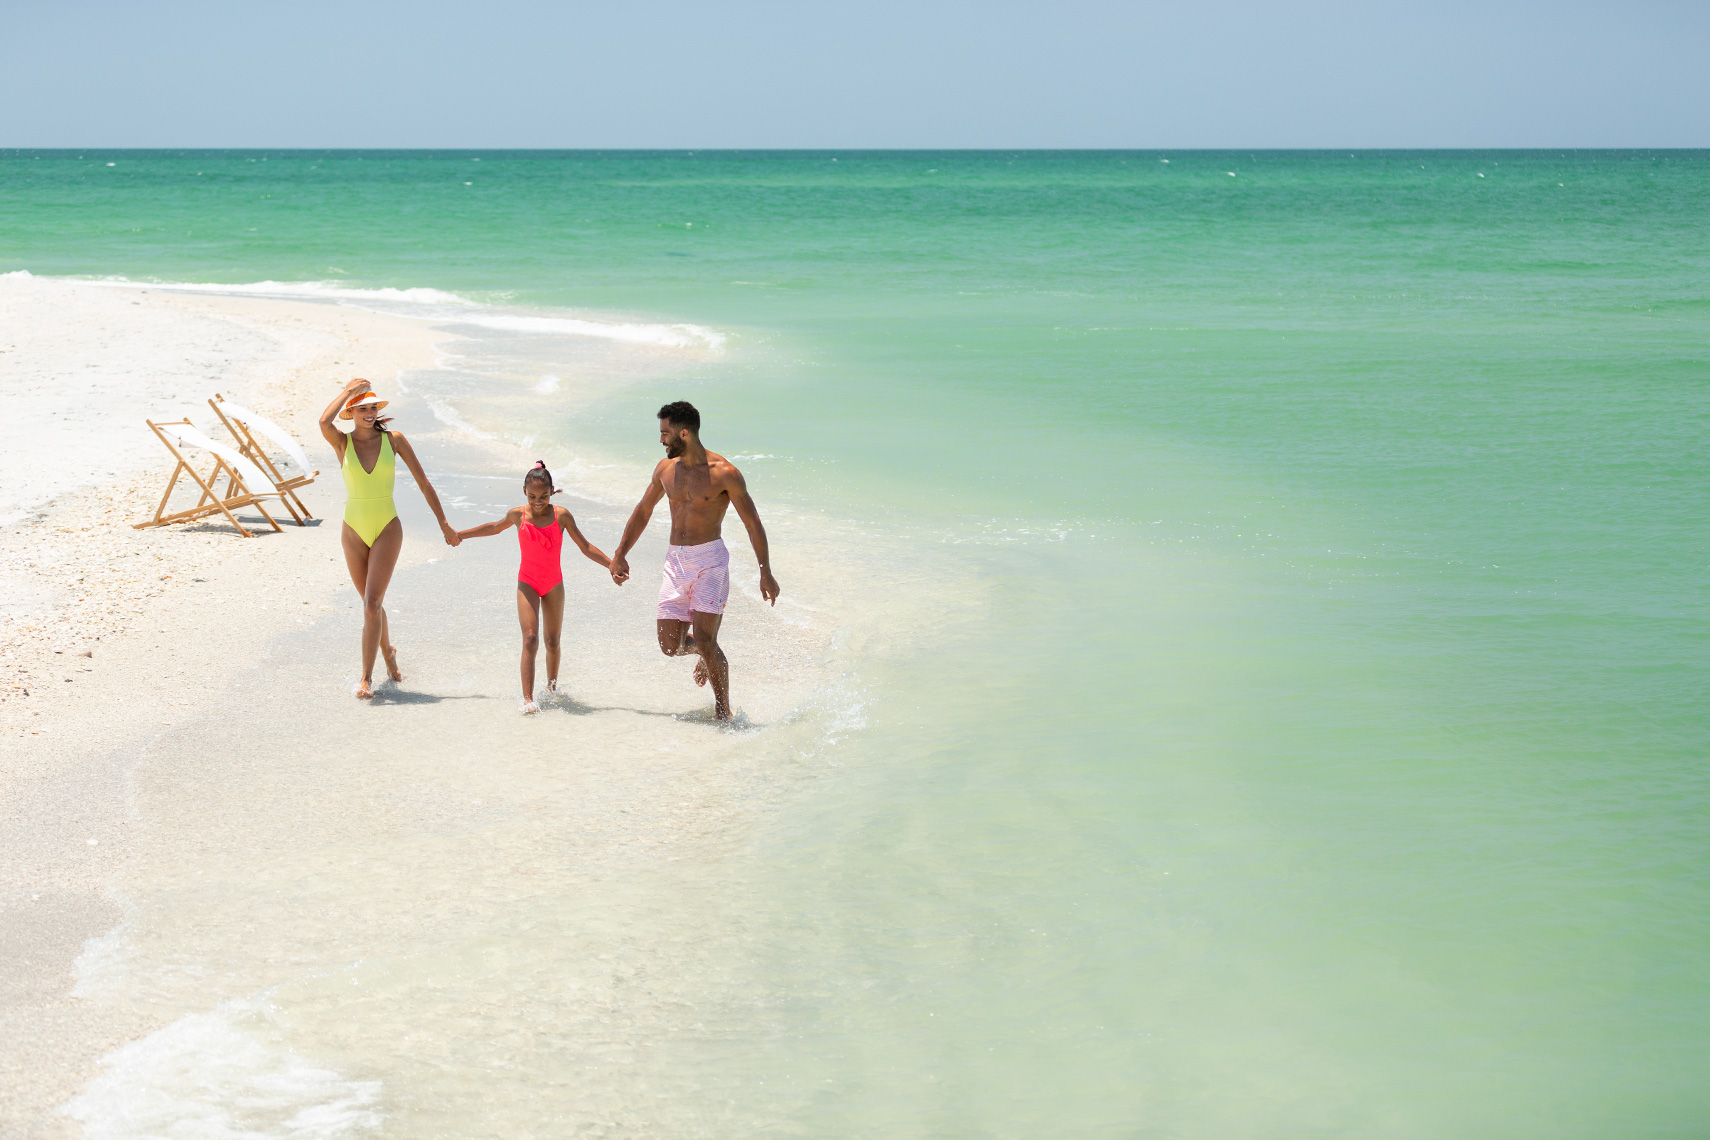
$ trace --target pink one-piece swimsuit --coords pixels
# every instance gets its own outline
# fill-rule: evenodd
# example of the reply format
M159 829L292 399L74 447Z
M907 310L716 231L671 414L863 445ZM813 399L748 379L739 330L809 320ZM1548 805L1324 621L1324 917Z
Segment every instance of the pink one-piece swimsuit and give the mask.
M521 559L518 575L518 583L528 585L540 596L544 596L562 582L561 555L563 531L556 517L549 526L537 526L524 519L517 527Z

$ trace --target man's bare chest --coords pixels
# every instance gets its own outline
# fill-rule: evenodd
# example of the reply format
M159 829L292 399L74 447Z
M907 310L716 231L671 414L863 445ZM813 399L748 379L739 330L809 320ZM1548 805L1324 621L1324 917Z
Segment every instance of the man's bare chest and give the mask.
M662 481L667 497L673 506L687 506L694 507L713 504L724 496L724 489L715 482L707 468L703 467L687 468L677 467L667 472Z

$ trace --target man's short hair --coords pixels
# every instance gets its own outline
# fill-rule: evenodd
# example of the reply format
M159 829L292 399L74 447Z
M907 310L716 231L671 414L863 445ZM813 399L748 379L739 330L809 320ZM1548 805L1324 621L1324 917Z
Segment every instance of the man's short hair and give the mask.
M667 404L659 409L658 418L680 428L687 428L698 435L701 421L700 412L688 401L676 401Z

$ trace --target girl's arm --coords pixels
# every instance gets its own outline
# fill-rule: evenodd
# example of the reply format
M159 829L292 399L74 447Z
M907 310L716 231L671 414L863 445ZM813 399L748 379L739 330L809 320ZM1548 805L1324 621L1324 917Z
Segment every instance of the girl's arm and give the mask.
M352 379L322 413L319 422L320 431L326 441L334 448L340 463L344 460L345 436L337 427L334 421L344 404L355 395L371 390L371 386L366 379Z
M586 539L580 531L571 513L567 508L557 507L560 524L584 555L601 566L610 569L611 559Z
M430 508L439 522L444 537L449 545L455 547L459 541L457 531L450 526L437 495L420 464L411 446L400 432L390 431L390 435L394 452L403 458Z
M496 535L518 524L523 514L523 508L517 507L510 510L502 520L483 524L456 532L458 540Z

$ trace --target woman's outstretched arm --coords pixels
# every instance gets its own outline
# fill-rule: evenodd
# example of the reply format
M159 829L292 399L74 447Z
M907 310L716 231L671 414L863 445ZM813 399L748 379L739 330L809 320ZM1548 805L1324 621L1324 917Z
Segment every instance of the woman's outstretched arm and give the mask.
M327 407L320 416L319 425L322 436L334 449L341 463L344 457L345 437L334 422L337 415L347 401L356 395L371 390L371 386L367 380L358 378L350 380L342 391Z
M394 452L404 459L424 498L437 519L448 545L455 547L458 543L458 532L450 526L436 492L421 466L410 444L401 432L391 431L390 436Z
M502 520L491 522L455 532L459 540L496 535L518 524L523 514L523 508L517 507L510 510Z
M581 533L570 511L563 507L557 507L559 525L566 531L572 540L586 557L609 570L611 561L599 548L592 545Z

